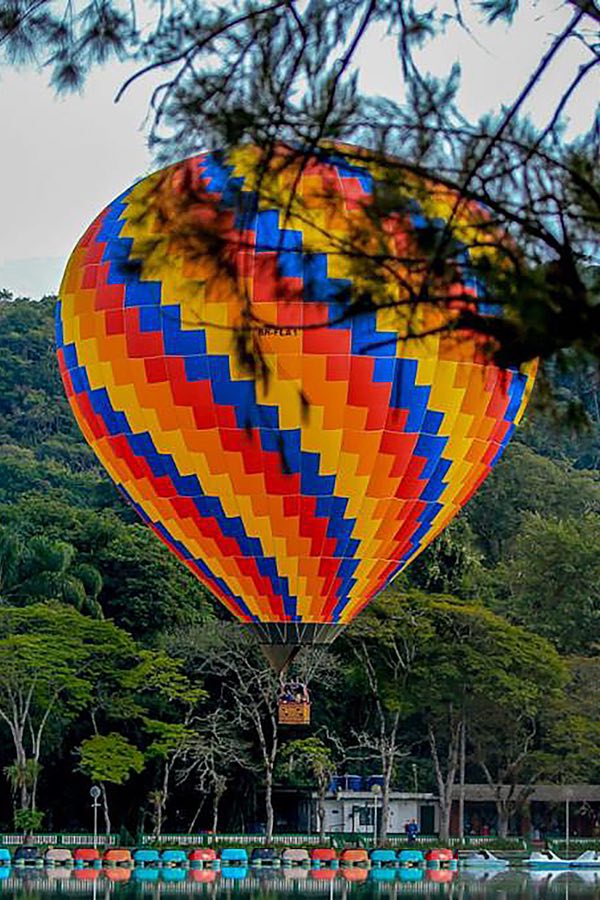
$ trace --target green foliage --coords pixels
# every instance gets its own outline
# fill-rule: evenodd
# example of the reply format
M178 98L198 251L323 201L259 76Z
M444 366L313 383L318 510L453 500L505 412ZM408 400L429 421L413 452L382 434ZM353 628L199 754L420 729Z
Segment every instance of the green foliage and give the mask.
M439 597L416 593L403 594L392 589L371 604L364 614L349 630L348 640L368 641L384 702L392 707L401 702L405 714L422 711L434 717L449 704L474 703L483 699L493 707L536 713L540 706L566 679L563 663L554 648L545 640L520 627L511 624L482 605L462 602L452 597Z
M56 440L53 444L54 456L49 456L45 445L36 450L18 445L5 444L0 447L0 503L7 505L17 502L24 497L38 494L77 506L91 505L96 506L102 502L102 484L99 473L94 470L82 469L79 460L75 459L71 446L65 441L64 450ZM77 437L76 446L84 457L88 455ZM88 467L91 461L87 459Z
M484 597L487 592L487 574L482 565L482 552L476 547L475 537L466 517L459 517L446 528L442 533L409 567L405 576L406 583L416 589L431 593L452 594L459 597Z
M36 303L23 299L0 303L0 358L2 362L0 369L0 443L37 448L50 439L80 442L76 425L71 415L55 361L53 310L54 301L49 299Z
M140 773L144 767L144 754L119 733L112 732L107 735L96 735L83 741L79 748L80 758L79 767L91 780L121 785L129 778L132 773Z
M152 738L146 752L148 759L157 758L161 760L166 760L173 754L192 742L195 734L193 729L179 722L167 722L145 718L145 726L147 731Z
M127 679L127 686L138 693L151 695L170 705L177 704L190 708L195 707L199 701L206 697L206 692L197 684L193 684L183 670L183 664L181 659L174 658L162 651L142 651L140 663L130 674Z
M56 753L61 744L61 732L75 722L106 690L110 691L124 657L130 657L133 641L112 623L94 620L57 601L22 607L0 606L0 721L8 732L14 755L13 762L4 770L22 810L35 811L38 782L42 771L41 759L52 750Z
M320 738L315 736L288 741L281 755L280 764L282 771L286 771L291 784L310 786L315 783L327 785L335 773L335 766L334 755L331 748Z
M348 643L347 654L353 661L349 672L354 692L359 696L372 694L375 686L383 708L388 713L406 716L413 712L416 698L411 688L417 678L426 676L419 654L435 639L434 630L428 612L426 595L415 592L405 595L391 588L371 604L364 613L350 627L343 640Z
M137 518L116 491L79 432L65 396L57 367L54 336L54 300L49 298L39 302L0 300L0 522L0 598L11 604L57 599L92 615L109 617L146 642L165 627L208 621L212 616L212 604L206 591Z
M10 710L18 697L30 697L29 713L32 717L43 716L50 703L59 703L63 714L73 713L89 701L92 694L93 680L107 668L111 669L123 644L128 645L128 639L113 623L95 621L66 606L56 603L38 604L25 607L0 607L0 710Z
M145 639L162 630L178 625L205 624L213 618L213 607L207 591L157 539L149 529L140 525L124 526L118 522L105 546L96 548L93 560L101 572L104 586L99 599L105 612L133 634Z
M96 617L102 617L102 610L98 602L98 597L102 588L101 574L89 563L77 563L75 547L63 541L52 540L43 535L35 536L25 541L15 532L0 528L0 600L6 603L23 604L56 600L69 604Z
M597 653L600 642L600 597L598 593L598 584L600 580L600 516L589 514L576 518L568 515L561 519L543 517L536 512L526 516L512 546L510 556L498 572L502 580L503 610L514 620L526 625L554 642L561 652L568 654Z
M569 680L563 693L551 699L541 718L541 727L543 731L543 740L537 752L535 761L544 778L562 783L577 782L588 782L597 783L600 776L600 720L598 713L600 698L600 662L599 658L572 657L567 660Z
M467 508L466 513L470 526L480 542L486 559L493 564L506 554L519 531L528 513L538 513L542 518L571 516L580 517L589 512L600 511L600 482L596 472L579 471L564 463L544 458L516 441L507 450L504 458L495 469L493 477L483 484Z
M41 766L36 760L28 759L23 762L15 762L4 768L4 773L9 783L13 795L16 795L23 786L27 791L32 788L41 771Z
M34 834L41 829L44 818L44 812L40 810L24 809L17 809L14 814L14 826L16 831L25 835Z
M252 714L267 724L277 683L234 629L217 620L204 590L134 516L96 464L73 423L55 368L52 340L52 303L0 302L0 522L0 715L3 743L0 762L28 832L36 825L30 801L38 786L52 823L78 819L76 768L94 780L125 785L112 800L115 822L138 828L130 810L151 802L156 817L169 810L169 828L186 830L195 812L191 798L215 788L225 769L223 810L229 826L248 818L251 798L260 787L260 745L249 725ZM431 726L443 751L450 745L452 716L468 716L469 779L477 779L481 759L495 778L600 779L600 699L597 695L598 604L596 598L600 552L600 483L594 453L599 431L594 417L585 438L569 433L567 459L561 456L559 439L534 416L522 443L514 444L464 513L336 643L338 678L325 671L311 685L314 721L326 725L329 737L282 734L278 778L307 787L327 781L347 748L380 739L369 675L355 648L365 648L386 722L399 716L399 742L392 784L411 789L414 762L420 789L436 787L425 735ZM29 722L35 735L47 711L38 755L25 726L23 754L13 753L10 695L25 697L31 692ZM560 389L585 398L587 412L594 412L594 398L584 393L585 383L563 374ZM366 774L374 769L374 754L351 763ZM54 408L41 427L39 403ZM74 779L73 798L62 788ZM242 717L239 708L240 697L249 699ZM213 716L218 734L205 730Z

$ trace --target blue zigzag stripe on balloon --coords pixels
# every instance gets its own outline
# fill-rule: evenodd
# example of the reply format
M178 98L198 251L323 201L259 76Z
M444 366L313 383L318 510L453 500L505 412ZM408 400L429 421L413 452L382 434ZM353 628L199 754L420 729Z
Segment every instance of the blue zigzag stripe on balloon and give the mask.
M182 329L179 306L160 307L160 284L140 282L139 267L126 265L132 241L118 236L113 227L110 232L110 252L116 252L118 274L114 279L125 282L129 305L133 305L136 295L143 301L140 310L140 326L147 331L162 331L166 355L186 357L190 369L196 366L202 379L206 376L202 360L208 361L210 381L216 403L233 407L239 428L251 427L259 430L263 449L270 450L282 438L289 451L289 472L301 472L303 493L314 496L329 495L333 492L332 476L319 476L318 455L299 450L299 432L287 434L279 429L279 416L276 406L256 403L255 383L231 380L229 356L207 356L206 351L206 337L204 329ZM394 383L395 408L409 409L408 430L418 431L427 410L429 387L415 387L416 362L390 359L390 364L395 364ZM387 356L395 357L395 345L391 334L377 332L375 314L356 317L345 326L352 329L352 352L359 356L374 340L383 340L385 346L379 349L376 365L381 366ZM337 283L332 287L319 259L326 260L323 255L317 254L311 267L312 291L315 298L339 295ZM109 217L112 222L121 214L124 205L118 203L119 211L111 212ZM211 190L216 177L217 166L211 168ZM429 448L424 441L421 448L428 459ZM103 258L113 263L107 246ZM148 283L153 290L145 294L143 289ZM139 294L130 291L133 286L140 286ZM336 555L342 555L342 548L337 548ZM274 234L264 239L276 240ZM222 178L216 182L222 186L224 182ZM101 231L97 240L103 240Z
M326 520L326 537L335 540L334 555L340 560L333 621L339 619L354 585L360 542L353 536L357 519L346 518L348 499L335 493L335 475L322 475L320 454L301 450L301 429L283 430L279 428L279 410L276 405L257 402L254 382L232 380L228 355L208 355L205 329L183 327L179 305L161 306L161 283L142 279L142 261L131 257L133 242L122 234L128 189L108 209L96 241L106 243L102 259L109 264L108 284L125 284L125 308L137 309L142 332L161 334L166 356L183 360L188 380L209 382L216 405L233 409L238 429L251 428L258 433L263 451L280 453L288 473L300 476L300 494L316 498L316 516ZM375 310L333 326L351 332L352 354L375 357L373 381L391 386L390 409L407 410L406 432L420 433L414 453L424 461L421 476L425 482L418 498L426 503L404 553L390 579L419 550L442 506L438 501L447 486L446 477L452 464L443 454L448 438L439 432L443 425L443 414L429 408L431 387L416 384L418 361L396 359L396 333L378 331ZM243 190L244 179L231 177L232 168L223 164L217 154L208 154L198 164L209 181L208 190L220 196L224 208L236 206L244 228L256 232L256 254L277 252L280 275L302 279L305 302L325 302L332 318L337 318L351 299L351 281L327 277L327 255L303 252L302 235L300 231L279 228L279 213L274 210L259 211L255 193ZM192 498L200 515L216 519L224 536L236 539L241 555L253 558L258 572L269 579L288 616L297 621L296 597L290 596L288 580L279 575L275 559L263 557L261 541L248 535L240 517L227 517L217 497L205 497L197 477L180 475L171 456L158 453L149 433L132 434L126 416L112 407L106 390L91 391L85 370L78 365L73 346L63 347L75 391L87 394L94 409L111 433L124 435L135 455L146 460L155 476L168 475L181 496ZM514 371L508 380L509 402L504 419L511 424L492 461L494 465L508 442L527 380ZM372 177L361 168L342 163L339 176L358 178L366 192L373 191ZM163 525L159 527L164 540L184 551ZM201 560L192 561L207 578L216 578ZM464 250L464 278L470 277L468 251ZM60 345L64 345L60 320L56 327ZM419 225L419 210L414 211L415 224ZM424 228L432 224L422 217Z
M133 454L146 461L157 478L168 474L181 496L191 497L200 515L214 517L224 536L235 539L240 549L240 556L254 557L259 573L270 580L275 594L281 598L286 613L294 622L297 618L296 608L297 598L289 594L288 580L277 573L276 560L264 554L260 540L247 534L241 517L226 517L219 498L205 496L197 476L181 476L171 456L157 451L149 433L137 434L133 432L124 413L114 410L105 389L92 390L85 368L78 363L75 345L63 345L62 349L75 392L87 395L95 412L103 422L111 435L125 437Z
M238 606L241 613L247 616L253 621L259 621L258 617L252 614L246 605L244 599L239 595L233 593L225 581L221 578L216 576L202 559L195 558L180 541L176 540L162 523L153 521L144 510L132 497L123 485L118 484L117 488L126 500L145 523L157 531L164 543L182 556L192 568L195 568L205 582L208 582L208 586L214 586L217 593L221 591L232 603Z

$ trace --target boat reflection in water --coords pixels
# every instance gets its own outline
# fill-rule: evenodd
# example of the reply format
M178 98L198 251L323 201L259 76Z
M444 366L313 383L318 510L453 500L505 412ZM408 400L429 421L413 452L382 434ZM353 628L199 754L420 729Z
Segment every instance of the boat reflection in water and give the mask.
M224 867L220 872L212 869L160 868L59 868L45 869L0 867L0 894L18 900L30 900L32 893L42 900L58 894L64 900L87 895L96 898L114 897L120 900L174 896L206 895L212 897L249 899L268 896L270 900L307 895L337 896L344 897L350 894L367 900L372 897L429 894L438 897L442 894L452 898L488 898L494 900L502 893L504 900L539 900L547 897L598 898L600 891L600 871L570 869L546 871L465 869L461 871L381 868L315 869L294 868L284 870L240 866Z

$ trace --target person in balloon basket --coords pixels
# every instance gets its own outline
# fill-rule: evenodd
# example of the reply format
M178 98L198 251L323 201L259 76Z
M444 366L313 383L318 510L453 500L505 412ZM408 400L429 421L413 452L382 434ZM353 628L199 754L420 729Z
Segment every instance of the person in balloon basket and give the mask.
M420 830L418 824L414 818L405 824L405 829L408 839L408 843L415 843L417 835L418 835Z
M280 693L280 702L287 703L306 703L310 702L307 687L300 683L295 682L291 683L285 683L282 687Z

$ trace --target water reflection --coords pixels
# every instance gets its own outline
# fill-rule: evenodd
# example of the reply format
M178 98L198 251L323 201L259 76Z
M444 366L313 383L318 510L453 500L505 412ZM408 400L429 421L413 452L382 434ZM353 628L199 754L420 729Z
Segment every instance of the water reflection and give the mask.
M187 896L202 894L215 900L247 900L264 897L273 900L312 894L343 899L350 894L361 899L418 895L447 896L449 900L468 900L482 898L497 900L543 900L548 897L581 898L598 898L600 894L600 871L564 870L529 872L521 870L463 870L457 873L448 870L398 869L303 869L271 870L234 866L221 869L141 868L80 869L62 868L45 869L0 867L0 895L23 900L46 900L59 894L61 898L73 898L85 895L101 900L151 900L172 894Z

